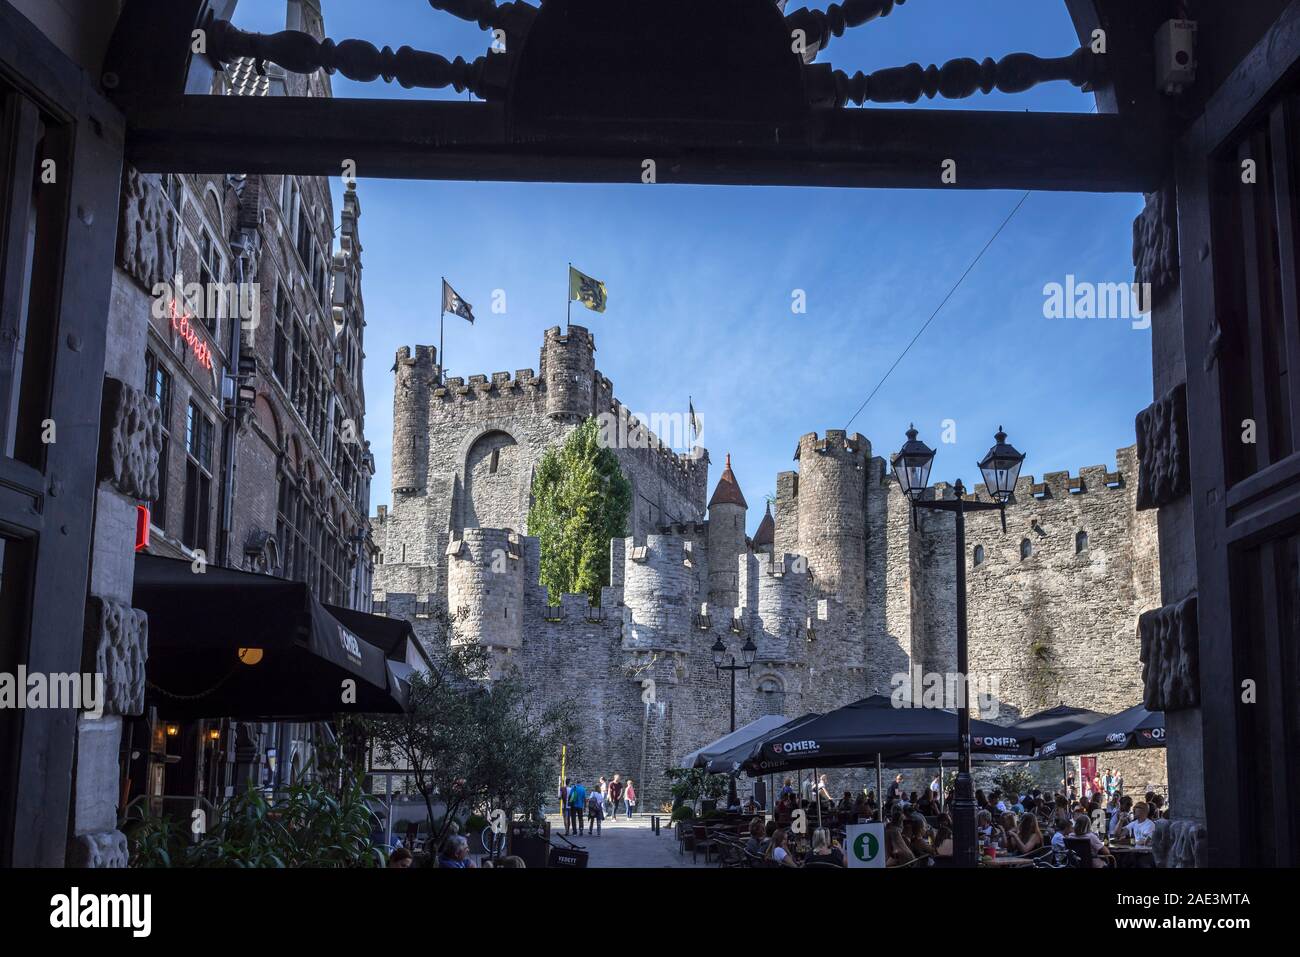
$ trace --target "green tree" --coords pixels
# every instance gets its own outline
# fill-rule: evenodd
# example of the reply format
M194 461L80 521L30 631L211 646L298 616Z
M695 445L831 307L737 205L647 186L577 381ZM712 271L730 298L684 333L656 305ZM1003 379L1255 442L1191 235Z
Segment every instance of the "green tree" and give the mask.
M609 540L624 536L632 501L632 486L623 475L614 452L602 440L597 420L591 417L571 433L560 446L548 448L538 464L532 487L533 503L528 516L528 533L540 539L541 563L540 582L548 588L551 602L558 605L562 594L586 592L596 604L600 598L600 588L609 581Z
M509 814L534 815L551 796L558 778L561 745L568 742L571 752L579 731L577 708L571 699L543 706L541 695L512 667L490 677L490 653L480 645L457 641L452 624L439 614L438 629L429 649L436 665L429 674L415 673L410 676L410 709L409 713L365 719L378 765L405 769L416 792L423 796L433 847L440 848L453 822L472 812L487 817L497 808ZM435 815L435 804L443 804L445 813Z

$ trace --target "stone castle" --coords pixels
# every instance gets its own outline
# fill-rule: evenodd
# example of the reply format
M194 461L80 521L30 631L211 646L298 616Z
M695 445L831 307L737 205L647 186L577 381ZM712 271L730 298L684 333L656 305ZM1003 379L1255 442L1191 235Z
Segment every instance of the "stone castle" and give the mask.
M867 438L840 430L802 435L794 452L799 469L778 475L776 499L751 540L745 533L749 507L729 460L707 502L709 453L675 454L653 437L614 450L635 494L627 538L611 541L611 579L596 606L584 595L549 596L539 582L540 542L525 535L533 467L545 450L590 416L610 414L635 435L647 433L615 397L612 383L596 369L594 337L585 327L546 330L537 374L532 370L442 380L435 349L425 345L397 352L391 503L372 520L381 559L375 570L375 609L409 620L428 639L442 610L455 622L456 638L486 644L499 666L522 668L544 695L577 701L587 731L574 777L619 773L639 781L645 810L668 798L662 771L729 729L729 678L714 671L711 649L720 637L732 655L751 637L758 649L753 669L737 674L737 726L768 712L794 716L837 707L869 694L891 694L897 675L953 672L956 660L954 526L948 514L920 511L914 529L909 504ZM1063 702L1104 712L1120 711L1143 698L1136 619L1161 603L1155 514L1136 509L1137 461L1132 446L1118 451L1116 465L1019 478L1004 534L994 511L967 515L970 674L997 681L998 722L1005 722ZM1102 757L1100 765L1123 767L1130 788L1164 784L1163 752ZM930 494L951 497L953 489L940 483Z

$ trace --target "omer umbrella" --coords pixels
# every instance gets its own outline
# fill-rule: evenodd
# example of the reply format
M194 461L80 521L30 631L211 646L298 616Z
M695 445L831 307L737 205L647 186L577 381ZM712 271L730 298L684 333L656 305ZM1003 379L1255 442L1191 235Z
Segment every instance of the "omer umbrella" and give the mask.
M874 695L837 709L794 728L787 728L756 743L742 766L750 776L787 770L814 767L836 768L866 765L880 755L900 755L959 750L957 714L952 711L920 707L895 707L890 696ZM970 723L972 752L1029 756L1033 751L1034 739L991 723L972 719Z
M711 759L719 755L739 747L750 747L757 738L775 731L788 723L788 719L780 715L764 715L709 744L687 754L679 766L683 768L704 768L710 773L730 773L737 769L716 770L708 767Z
M1050 742L1042 747L1038 753L1039 758L1052 758L1140 748L1164 747L1166 743L1164 711L1150 711L1141 703L1117 714L1099 720Z

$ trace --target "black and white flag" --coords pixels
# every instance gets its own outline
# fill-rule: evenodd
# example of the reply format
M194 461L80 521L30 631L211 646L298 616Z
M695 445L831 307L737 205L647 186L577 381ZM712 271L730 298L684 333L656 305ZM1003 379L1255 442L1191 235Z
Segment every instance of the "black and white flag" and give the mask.
M474 318L471 304L467 303L443 278L442 287L442 310L446 313L450 313L458 316L473 324Z

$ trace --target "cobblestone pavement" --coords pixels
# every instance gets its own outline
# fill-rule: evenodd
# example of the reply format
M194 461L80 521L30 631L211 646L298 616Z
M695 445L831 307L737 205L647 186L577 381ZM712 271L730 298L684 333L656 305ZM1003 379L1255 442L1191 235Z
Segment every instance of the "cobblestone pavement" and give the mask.
M677 842L665 816L661 818L661 832L657 837L651 828L649 816L637 816L630 821L621 816L617 821L605 820L600 836L584 834L580 839L575 832L569 838L590 852L588 866L592 868L656 868L705 866L704 855L700 854L698 863L693 862L691 853L679 854ZM563 834L563 821L558 815L551 815L552 834Z

